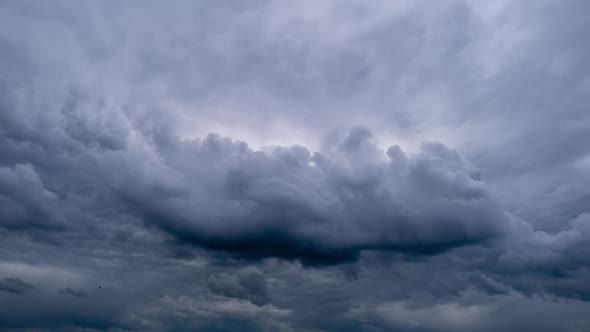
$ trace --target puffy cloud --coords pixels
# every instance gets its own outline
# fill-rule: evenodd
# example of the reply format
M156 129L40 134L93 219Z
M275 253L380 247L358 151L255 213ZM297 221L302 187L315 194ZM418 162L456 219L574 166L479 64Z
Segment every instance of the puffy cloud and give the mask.
M417 156L408 157L398 148L398 154L391 157L378 149L370 131L357 127L337 141L328 142L324 151L311 154L305 147L273 147L264 152L250 150L245 143L211 135L202 141L168 142L173 146L162 153L166 178L158 179L159 174L145 174L153 184L148 184L141 176L127 181L116 190L145 220L176 236L180 240L208 248L238 252L244 256L298 258L309 264L355 260L360 250L393 250L418 254L435 253L459 246L487 241L503 234L509 227L509 217L494 201L478 178L476 170L456 153L440 144L428 143Z
M478 170L456 152L439 143L425 143L419 153L407 155L397 145L384 152L371 132L363 127L330 134L316 153L302 146L271 147L255 151L244 142L212 134L203 139L181 139L165 126L140 122L121 108L85 92L66 91L61 100L54 95L45 96L39 101L20 101L9 93L3 94L3 100L18 110L25 110L35 121L19 124L19 112L8 113L2 150L8 164L0 171L0 188L2 195L3 227L88 229L97 228L97 221L120 227L119 219L135 219L163 230L182 242L208 249L232 252L247 258L277 257L302 260L305 264L330 264L356 260L362 250L397 251L412 254L431 254L466 245L483 243L509 232L510 218L495 201L479 178ZM42 131L46 121L51 124L51 131ZM47 103L51 105L47 111L40 108Z
M571 220L560 232L550 233L543 231L534 231L530 228L524 230L524 234L513 234L508 244L504 246L494 262L488 267L494 278L515 289L526 294L550 294L554 296L586 300L590 299L590 289L584 280L588 278L588 243L589 235L588 228L590 220L589 215L585 213Z
M168 142L152 145L155 155L135 147L118 151L97 149L93 145L80 154L71 154L58 162L70 172L63 176L41 163L37 166L55 189L55 194L44 189L42 181L31 165L17 165L12 169L4 168L4 196L17 198L22 210L13 212L14 198L3 205L7 215L5 227L63 224L67 213L69 222L78 214L82 197L87 208L84 219L89 219L105 211L101 204L108 204L119 213L132 215L173 235L179 240L209 249L237 252L244 256L301 259L306 263L317 264L355 260L361 250L391 250L419 254L437 253L455 247L488 241L508 231L509 217L494 201L477 175L477 171L455 152L438 143L427 143L419 154L408 157L398 148L389 149L389 155L378 149L369 130L357 128L336 141L328 142L324 151L311 154L304 146L273 147L264 152L250 150L246 143L211 135L203 140L184 141L169 136ZM86 146L86 135L67 138ZM23 178L24 187L12 179L17 176ZM84 178L84 174L101 175L93 178Z
M589 263L588 168L588 62L586 2L574 0L530 3L442 1L435 4L341 1L288 3L264 0L244 5L230 0L183 3L58 2L4 1L0 7L0 276L0 330L46 329L54 331L111 330L179 331L192 330L316 331L401 330L587 330Z

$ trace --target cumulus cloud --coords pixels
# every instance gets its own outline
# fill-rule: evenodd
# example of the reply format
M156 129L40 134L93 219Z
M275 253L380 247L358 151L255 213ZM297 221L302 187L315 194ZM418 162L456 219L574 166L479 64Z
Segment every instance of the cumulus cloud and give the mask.
M172 168L180 161L197 166L192 169L175 169L184 186L179 186L165 199L151 200L145 187L131 192L142 183L126 184L123 193L145 213L144 218L185 241L214 249L233 251L260 257L277 256L287 258L300 258L309 263L354 260L360 250L397 250L416 254L440 252L454 247L486 241L500 235L509 228L509 218L490 196L468 163L463 163L459 155L440 144L426 144L419 155L408 157L398 148L392 148L389 156L377 148L370 131L358 127L342 137L342 141L330 142L325 151L311 154L306 148L298 146L269 148L268 152L251 151L245 143L212 135L201 141L177 143L175 153L166 155Z
M575 0L530 3L442 1L426 5L418 2L302 1L291 3L264 0L245 3L224 0L192 2L64 2L0 1L0 276L0 329L4 330L285 331L345 331L534 330L584 331L588 326L590 244L588 119L586 108L590 94L587 2Z
M70 171L65 175L47 167L53 160L44 160L39 167L43 177L53 182L55 194L45 190L41 179L32 166L27 164L5 169L4 193L8 197L18 197L23 211L4 219L22 227L26 226L18 217L46 227L64 220L66 212L70 223L80 212L78 198L83 197L89 207L96 206L99 211L85 210L85 220L103 211L100 205L107 202L120 213L134 216L171 234L181 241L209 249L233 252L254 258L275 257L298 259L310 264L334 263L355 260L361 250L389 250L420 254L430 254L465 245L485 242L501 235L509 229L509 216L497 205L480 180L475 168L454 151L439 143L426 143L417 155L408 156L396 145L386 153L377 147L376 140L368 129L360 128L327 139L321 151L312 153L303 146L270 147L265 151L254 151L245 143L213 134L202 140L182 140L173 136L152 136L153 143L146 146L132 146L122 149L87 143L93 134L83 132L83 127L77 127L78 135L68 135L68 125L61 128L64 142L78 145L79 152L65 154L58 162ZM8 182L14 175L31 178L24 182L37 187L30 194L25 187ZM6 212L14 210L12 200L3 204ZM95 174L101 177L84 178L84 174ZM110 140L108 133L103 132L104 140Z
M326 137L317 153L302 146L273 146L260 150L251 149L246 142L212 134L203 139L181 139L165 126L141 123L122 109L88 93L68 90L59 98L50 94L42 102L21 100L5 91L2 99L13 108L25 110L35 121L19 123L20 112L5 113L3 153L8 163L0 173L4 228L94 228L97 220L107 223L117 223L116 218L135 219L168 233L181 242L204 248L235 253L246 258L277 257L302 260L305 264L329 264L356 260L362 250L397 251L412 254L433 254L457 247L485 242L503 235L510 228L510 217L495 201L480 178L479 171L456 152L440 143L425 143L418 153L407 155L398 145L383 151L369 128L356 127L349 131L336 131ZM52 126L50 131L41 130L46 121ZM117 215L105 221L104 215Z

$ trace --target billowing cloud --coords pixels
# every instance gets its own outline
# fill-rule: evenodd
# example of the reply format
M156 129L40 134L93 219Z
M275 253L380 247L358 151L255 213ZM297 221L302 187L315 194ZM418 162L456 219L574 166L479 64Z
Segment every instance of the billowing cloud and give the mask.
M62 179L60 174L41 170L62 190L55 194L46 190L34 168L29 164L18 164L12 169L5 169L6 177L19 175L34 187L37 197L27 193L26 186L4 185L4 195L24 205L18 215L5 218L22 227L26 225L23 219L33 226L49 227L64 218L61 214L70 212L70 222L79 212L71 198L85 196L86 204L98 206L108 201L118 213L136 217L171 234L181 241L205 248L239 253L243 256L300 259L309 263L324 263L355 260L361 250L391 250L419 254L435 253L456 247L490 240L507 232L510 226L510 217L495 203L478 177L478 171L455 152L438 143L426 143L419 154L409 157L397 146L391 147L386 153L378 149L370 131L358 128L325 145L325 151L311 153L302 146L269 148L266 152L250 150L246 143L210 134L205 140L182 141L172 137L165 143L157 143L151 147L159 154L153 156L137 149L107 150L98 147L90 148L81 155L69 155L61 162L72 171ZM75 179L90 173L102 176L86 180L83 188ZM85 147L87 142L69 136L70 143ZM86 210L86 219L103 212ZM88 157L95 159L91 164L80 161ZM4 209L9 211L14 202L9 200Z
M0 309L0 330L95 331L195 331L495 331L499 330L588 331L590 244L590 165L588 99L590 95L587 2L575 0L526 3L447 1L426 4L418 2L307 1L287 2L268 0L245 3L207 0L196 2L65 2L4 1L0 3Z
M27 133L24 128L10 127L14 135L5 151L7 155L17 155L14 146L43 138L57 143L54 148L37 144L31 153L46 156L34 165L27 163L5 168L2 191L6 199L3 210L12 214L3 219L21 227L63 227L67 218L72 229L107 212L138 219L171 234L180 241L209 249L233 252L251 258L277 257L301 260L312 265L356 260L361 250L388 250L419 254L437 253L456 247L488 241L500 236L510 228L510 218L495 201L479 178L479 171L456 152L439 143L425 143L418 154L407 156L398 145L382 152L369 129L359 127L347 132L337 132L327 137L319 152L311 152L303 146L271 147L259 152L249 148L247 143L211 134L204 139L183 140L164 130L146 132L142 127L126 126L136 134L122 134L101 120L93 125L79 123L122 114L99 103L93 115L87 114L86 102L70 101L77 95L67 97L52 117L53 127L50 133ZM15 211L15 204L24 205Z
M268 152L251 151L245 143L211 135L202 141L176 142L164 156L167 177L159 181L158 174L148 175L152 184L138 177L127 181L116 190L148 223L152 223L180 239L195 245L260 257L300 258L309 263L353 260L361 250L394 250L419 254L440 252L454 247L486 241L499 236L509 228L509 217L495 203L477 177L477 172L456 153L439 144L426 144L420 154L409 158L397 147L392 147L387 154L377 148L367 129L356 129L342 137L342 141L331 142L325 152L311 153L301 146L269 148Z

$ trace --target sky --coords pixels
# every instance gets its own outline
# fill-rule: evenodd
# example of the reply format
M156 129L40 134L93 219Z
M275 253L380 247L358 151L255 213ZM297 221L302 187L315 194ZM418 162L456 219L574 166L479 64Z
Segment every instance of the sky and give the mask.
M326 332L330 331L417 332L456 331L590 331L590 81L590 2L582 0L495 1L210 0L182 1L0 0L0 331L203 331Z

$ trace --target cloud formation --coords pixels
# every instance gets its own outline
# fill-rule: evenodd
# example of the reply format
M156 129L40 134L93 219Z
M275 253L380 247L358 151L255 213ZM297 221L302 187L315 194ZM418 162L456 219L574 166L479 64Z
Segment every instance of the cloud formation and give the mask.
M460 156L440 143L425 143L417 155L408 156L396 145L385 152L379 149L376 140L368 129L361 127L329 136L319 152L312 153L303 146L270 147L264 151L251 150L246 143L212 134L203 139L183 140L166 131L138 132L133 137L110 130L94 133L101 128L77 124L72 130L72 118L88 121L85 107L72 109L67 98L52 120L55 125L43 140L61 142L53 150L41 144L25 147L46 158L35 165L24 163L2 169L4 208L8 229L16 227L45 228L67 227L76 228L81 221L71 222L79 218L88 220L98 218L108 209L122 217L135 218L169 233L180 241L205 248L233 252L251 258L277 257L301 260L307 264L327 264L356 260L361 250L388 250L419 254L432 254L456 247L492 240L509 230L510 218L493 199L479 178L478 170ZM38 133L28 133L22 128L11 126L14 135L5 151L7 155L18 155L13 146L39 139ZM97 118L113 111L99 108Z
M41 2L0 1L0 309L0 331L95 331L496 331L500 330L581 331L589 330L590 202L590 117L586 116L590 93L588 2L574 0L527 3L447 1L432 3L375 1L255 1L141 2Z
M69 287L65 287L67 288L60 289L60 293L65 294L63 295L68 295L76 297L86 297L89 295L83 290L79 290L73 289Z
M208 279L208 287L213 293L231 298L246 299L256 305L263 305L269 302L268 297L266 282L263 275L259 271L253 270L251 271L243 271L236 275L233 275L223 272L216 274L211 274Z
M149 223L153 223L183 241L208 248L232 251L255 257L299 258L308 263L353 260L361 250L392 250L420 254L436 253L454 247L486 241L500 235L509 228L509 218L495 203L477 177L477 171L465 164L458 154L440 144L426 144L419 155L408 158L399 147L392 147L387 154L377 148L369 130L357 128L344 135L341 141L330 142L325 151L312 154L302 146L270 148L266 153L249 150L245 143L211 135L202 141L174 142L164 157L170 175L158 183L158 174L150 175L151 187L138 177L116 190ZM157 195L154 189L169 185ZM195 165L189 169L182 165Z
M0 281L0 290L3 291L16 294L23 294L29 291L34 288L34 286L21 280L17 278L5 278Z

